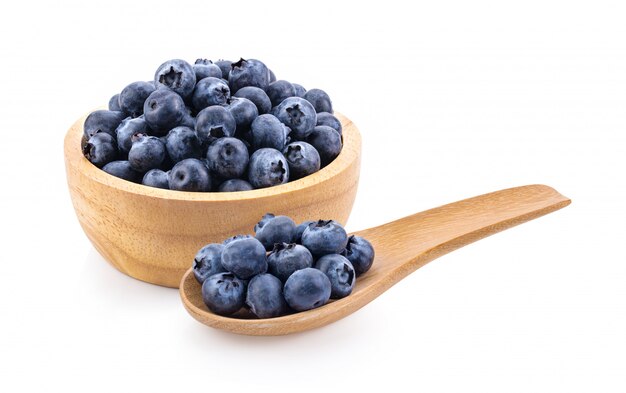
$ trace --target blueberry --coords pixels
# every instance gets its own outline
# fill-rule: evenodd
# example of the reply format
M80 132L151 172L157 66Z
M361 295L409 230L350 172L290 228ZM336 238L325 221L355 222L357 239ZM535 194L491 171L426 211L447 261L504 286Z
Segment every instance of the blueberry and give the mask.
M271 100L272 106L278 106L283 100L287 98L296 96L295 88L290 82L283 80L279 80L270 84L266 90L267 94Z
M144 103L150 94L156 90L154 85L151 83L143 81L137 81L139 82L134 82L125 87L120 94L119 99L119 104L123 112L131 117L135 118L143 114L144 107Z
M215 274L227 271L222 265L221 261L224 245L212 243L204 246L199 250L194 259L193 270L194 275L197 281L202 284L207 278Z
M166 89L159 89L149 95L144 104L144 114L145 120L152 131L154 135L161 136L165 135L173 128L182 124L189 116L183 100L178 94Z
M316 126L313 131L308 137L307 140L319 153L321 160L321 166L324 167L334 160L340 153L343 145L341 135L333 128L326 126Z
M343 256L338 254L329 254L322 257L316 261L315 268L320 270L322 272L329 278L331 285L331 293L330 297L333 299L339 299L347 296L352 292L356 278L355 271L350 261Z
M236 312L244 305L245 297L245 283L234 275L230 273L218 273L205 279L202 285L202 298L209 310L219 315L227 316Z
M117 94L113 96L109 99L108 106L109 111L121 111L121 108L119 102L119 94Z
M110 162L103 167L102 170L112 175L125 180L136 183L141 182L142 174L136 171L131 167L129 162L125 160L119 160Z
M283 283L277 278L270 274L261 274L252 278L248 284L245 304L247 305L251 312L259 318L271 318L285 315L288 311L288 306L283 295Z
M165 138L165 144L168 155L174 163L181 161L188 158L200 158L202 152L201 149L200 142L194 130L187 127L181 126L172 129Z
M151 169L158 168L164 162L166 154L166 149L164 143L160 138L154 136L150 136L140 133L134 135L131 137L132 145L128 155L128 160L132 168L139 172L144 173Z
M371 267L374 261L375 253L374 249L370 242L362 237L353 235L350 237L345 249L342 253L352 264L355 270L357 276L358 276L368 271Z
M332 103L330 98L326 92L320 89L312 89L305 92L304 98L311 103L317 112L326 112L333 113Z
M306 94L306 90L303 86L293 83L295 84L292 84L295 90L295 96L302 98L304 98L305 92Z
M272 104L270 99L265 91L257 87L252 86L248 86L240 89L234 94L235 97L246 98L253 102L256 106L259 114L264 114L269 113L272 107Z
M293 241L296 243L301 244L302 239L302 235L304 231L310 224L315 223L315 221L309 220L305 221L297 226L294 233L294 237Z
M248 182L244 180L240 179L231 179L227 180L220 185L218 191L221 192L231 192L246 191L253 190L252 185Z
M276 81L277 80L276 77L275 73L270 69L268 70L269 74L269 82L270 84Z
M333 114L326 112L321 112L317 114L317 126L328 126L334 129L342 136L342 127L341 123Z
M266 252L262 244L256 238L245 238L233 241L226 244L222 254L222 264L225 269L234 274L241 279L246 280L258 274L266 272L267 268Z
M273 214L269 213L264 215L262 219L254 226L255 236L264 246L268 251L273 250L274 244L281 243L292 243L296 226L293 220L286 216L276 216Z
M316 308L326 304L330 297L331 291L331 283L327 276L319 270L312 268L306 268L294 272L287 280L284 287L284 293L285 299L289 306L297 311L304 311Z
M239 234L241 235L236 235L229 238L223 241L223 244L226 245L235 241L253 238L253 236L251 235L245 235Z
M210 170L222 179L233 179L241 177L247 169L249 158L248 150L243 142L238 139L230 137L226 137L215 140L208 148L207 153L207 159Z
M280 151L270 148L262 148L253 153L249 160L248 175L250 184L255 188L264 188L286 183L289 181L289 168L286 160Z
M190 64L183 60L177 59L169 60L160 65L155 74L154 80L158 87L165 87L170 89L182 97L190 97L196 83L196 77L194 69Z
M268 271L282 281L285 282L291 274L298 270L313 267L313 257L309 250L303 246L293 243L279 243L274 246L273 250L268 256Z
M290 180L295 180L310 175L320 170L320 156L316 149L311 145L305 142L297 141L286 146L283 153L288 163L290 171Z
M123 112L104 110L98 110L89 114L85 120L84 125L84 135L88 138L99 132L107 133L113 137L115 137L115 131L119 125L126 117Z
M169 189L169 175L165 172L159 169L151 169L144 175L142 180L142 184L147 186L164 189Z
M219 106L212 106L206 108L199 112L196 118L196 124L195 129L199 139L203 144L208 145L215 140L222 137L230 137L235 135L236 127L235 119L229 111L223 107Z
M244 133L249 130L251 124L258 115L258 111L256 105L251 101L245 98L235 97L230 99L229 104L226 108L233 116L235 120L237 133Z
M209 60L205 59L197 59L194 65L192 66L196 76L196 81L199 81L205 78L209 77L222 78L222 72L220 67L213 63Z
M248 86L255 86L265 90L269 84L269 71L265 64L258 60L253 59L245 60L242 57L238 62L232 63L228 78L231 90L234 93L241 88Z
M203 191L210 191L211 187L211 180L208 168L206 166L202 161L193 158L189 158L176 163L169 173L169 187L173 190L198 192Z
M232 62L228 60L219 60L214 63L214 64L218 66L221 70L222 74L221 76L224 80L228 80L230 71L232 67Z
M222 79L213 77L208 77L199 81L196 86L193 93L192 100L193 105L197 112L207 107L217 105L225 105L228 101L230 97L230 90L227 84Z
M287 141L290 129L283 124L274 116L270 114L264 114L255 118L251 125L250 139L252 146L255 150L266 147L275 149L282 151Z
M304 140L313 130L316 124L317 120L315 109L309 102L302 98L296 97L291 97L282 101L280 105L276 107L276 115L279 119L282 122L291 129L292 136L299 140Z
M98 132L89 138L83 149L84 156L93 164L100 168L113 161L117 158L118 154L117 144L114 138L110 134L103 132Z
M132 145L132 141L131 140L132 136L138 133L148 133L148 126L143 117L132 118L128 117L122 121L115 131L117 139L117 143L120 154L126 157Z
M344 249L348 241L348 236L341 224L333 220L320 220L308 226L304 231L302 235L302 244L310 250L312 254L317 257L329 254L340 254Z

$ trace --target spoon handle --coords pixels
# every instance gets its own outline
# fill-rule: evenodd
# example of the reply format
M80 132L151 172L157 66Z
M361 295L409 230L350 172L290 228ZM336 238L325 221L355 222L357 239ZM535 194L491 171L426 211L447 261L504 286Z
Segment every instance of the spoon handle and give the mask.
M381 226L358 232L358 234L372 241L376 250L377 258L382 260L384 270L401 267L394 279L400 279L432 260L473 242L493 234L552 212L569 205L571 201L552 188L544 185L529 185L494 192L453 203L415 214Z

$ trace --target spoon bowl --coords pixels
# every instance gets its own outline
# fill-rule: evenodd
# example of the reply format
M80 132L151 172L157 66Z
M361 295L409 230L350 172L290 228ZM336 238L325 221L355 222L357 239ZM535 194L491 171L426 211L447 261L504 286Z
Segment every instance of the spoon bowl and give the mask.
M571 201L550 187L543 185L530 185L498 191L453 203L419 213L376 227L353 233L369 240L374 247L376 254L374 264L368 272L358 278L352 294L345 298L331 302L321 307L307 311L269 319L251 319L244 312L231 317L219 316L209 311L202 301L200 284L196 281L191 268L186 272L179 287L182 301L188 312L201 323L211 327L245 335L284 335L303 331L323 326L349 315L367 304L405 277L427 263L458 248L493 234L552 212L569 205Z

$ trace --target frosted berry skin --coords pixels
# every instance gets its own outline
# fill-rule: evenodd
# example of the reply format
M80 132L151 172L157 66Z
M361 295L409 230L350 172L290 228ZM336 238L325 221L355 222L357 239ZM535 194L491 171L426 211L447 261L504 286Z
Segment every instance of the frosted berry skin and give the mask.
M266 90L267 94L271 100L272 106L278 106L283 100L287 98L296 96L295 88L290 82L283 80L279 80L269 84Z
M268 271L279 279L284 282L296 271L306 268L313 267L313 257L306 247L293 243L280 243L275 245L272 251L268 256Z
M150 94L156 90L154 84L150 82L138 81L130 84L125 87L120 94L118 99L120 108L124 113L133 118L140 117L143 113L143 109L144 103Z
M235 179L241 177L247 169L249 158L248 150L243 142L238 139L230 137L216 139L208 148L207 153L207 160L209 168L213 173L223 179Z
M227 104L230 97L230 90L226 82L224 82L221 78L207 77L198 82L194 90L192 97L192 103L195 110L200 111L205 108L210 106Z
M258 110L255 104L246 98L234 97L229 100L229 105L225 108L231 113L235 120L236 124L236 130L238 135L241 135L245 133L249 130L252 123L258 116Z
M283 153L289 165L290 173L290 180L295 180L312 174L320 170L321 164L320 155L314 147L308 143L301 141L298 141L288 144L283 151Z
M268 213L255 225L255 236L263 245L267 251L271 251L274 247L275 244L284 243L292 243L296 227L295 222L289 217L280 215L278 216Z
M192 66L184 60L178 59L172 59L161 64L155 73L154 79L157 89L162 88L168 88L182 97L185 98L189 97L193 91L196 83L196 75Z
M115 137L115 131L120 124L127 116L121 111L97 110L89 114L85 120L83 127L84 131L84 135L88 138L99 132L107 133L113 137Z
M282 101L275 109L275 116L284 124L291 129L291 133L292 137L298 140L302 140L306 139L316 126L317 122L317 115L313 106L305 99L297 97L291 97Z
M108 103L108 107L109 111L121 111L121 108L119 104L119 94L115 94L115 95L111 97Z
M200 141L203 145L207 146L218 138L225 137L231 137L235 135L236 127L236 122L234 116L225 107L219 106L212 106L206 108L199 112L196 118L195 130Z
M265 273L267 269L266 251L263 245L256 239L252 238L244 238L233 241L226 244L222 254L222 264L224 268L238 277L243 280L249 279L258 274Z
M318 259L315 264L315 268L321 271L329 278L331 285L331 293L330 298L335 299L339 299L350 295L354 287L356 280L356 275L353 267L349 260L343 256L338 254L328 254Z
M205 246L200 249L194 258L193 272L196 279L201 285L209 276L226 271L222 265L221 259L224 248L224 244L217 244L213 243Z
M141 182L142 177L141 173L134 170L128 161L124 160L119 160L110 162L103 167L102 170L112 175L125 180L132 182L137 183Z
M320 220L308 226L304 231L302 235L302 245L308 248L314 256L318 257L329 254L340 254L345 248L348 241L348 237L346 232L342 225L333 220Z
M195 131L188 127L180 126L172 129L165 138L165 144L168 156L170 157L173 162L178 162L188 158L200 158L202 151L200 142Z
M115 131L120 156L127 157L131 147L132 147L132 136L139 133L148 134L148 127L143 116L140 117L134 118L128 117L121 122Z
M211 191L211 179L209 171L205 164L201 160L190 158L179 162L169 171L169 186L172 190L196 192Z
M128 155L128 160L132 168L139 172L144 173L151 169L159 168L164 161L166 156L166 150L165 145L161 139L157 137L144 134L135 134L131 139L132 145Z
M205 59L197 59L192 67L195 73L197 82L205 78L209 77L222 78L222 73L221 68L217 65L211 62L211 60Z
M302 235L305 229L311 224L316 222L317 221L307 220L297 226L295 231L294 233L294 237L293 241L296 243L301 244L302 240Z
M320 125L328 126L334 129L342 136L342 126L340 121L333 114L326 112L322 112L317 114L317 126L322 126Z
M273 275L265 273L253 277L248 284L245 304L246 304L249 310L259 318L271 318L285 315L289 309L283 294L283 283Z
M234 95L236 97L243 98L247 98L256 105L259 115L265 114L269 113L272 107L272 103L265 91L257 87L252 86L248 86L238 90Z
M205 304L209 310L219 315L228 316L238 311L244 305L245 299L245 283L231 273L225 272L213 275L205 279L202 285L202 297Z
M248 191L254 189L250 183L244 180L240 179L231 179L224 182L219 186L218 191L221 192L231 192Z
M332 103L328 94L324 91L320 89L310 89L304 94L304 98L311 103L317 112L324 112L333 113Z
M87 159L102 170L107 163L106 172L123 179L158 188L195 192L239 192L271 187L309 176L335 159L342 147L341 123L332 113L332 101L322 89L307 90L301 85L280 79L261 61L256 59L222 60L213 61L201 58L191 64L181 59L167 60L158 67L151 81L139 80L126 85L121 92L110 97L107 110L95 110L85 118L80 148ZM227 146L218 140L232 138ZM198 162L189 159L199 160L209 171L202 169ZM112 137L98 136L89 141L97 134L107 134ZM185 165L175 166L185 160Z
M306 268L294 272L287 280L284 287L284 293L285 299L289 306L297 311L304 311L316 308L322 306L328 302L331 292L331 283L327 276L319 270L314 268Z
M363 237L351 235L345 249L342 253L352 264L355 270L357 277L363 274L369 270L373 264L375 256L374 248L370 242Z
M235 93L240 89L247 86L254 86L266 90L269 84L269 71L266 65L261 61L254 59L242 59L232 64L228 79L231 90L231 92Z
M270 148L262 148L253 153L250 158L248 170L248 179L251 185L255 188L265 188L281 184L287 183L289 179L289 169L287 161L280 151Z
M228 80L230 71L232 67L232 62L233 61L221 59L213 63L216 65L220 68L222 73L221 77L226 80Z
M93 164L100 168L117 159L118 153L117 144L115 140L110 134L103 132L98 132L89 138L83 148L83 155Z
M312 132L307 138L307 142L313 146L318 151L321 161L321 166L324 167L331 163L341 152L343 145L341 136L337 131L330 127L326 126L316 126Z
M168 173L163 171L159 169L152 169L145 173L142 180L142 184L151 187L165 189L169 189L169 178Z
M251 129L250 138L253 149L268 148L272 148L281 151L283 150L287 142L290 129L280 122L280 120L271 114L257 116L251 124Z
M160 136L164 136L173 128L184 124L189 116L184 102L180 95L167 89L158 89L148 96L144 104L144 117L146 122L152 131L153 135Z

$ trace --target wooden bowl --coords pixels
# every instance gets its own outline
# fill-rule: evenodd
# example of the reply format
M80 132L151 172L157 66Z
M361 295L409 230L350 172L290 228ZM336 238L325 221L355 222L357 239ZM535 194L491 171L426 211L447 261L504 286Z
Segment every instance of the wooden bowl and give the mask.
M344 145L341 153L333 162L313 175L282 185L269 188L242 192L212 193L183 192L153 188L126 181L108 174L90 163L81 153L84 117L76 121L66 134L64 148L67 181L74 208L84 232L101 255L121 272L140 280L169 287L178 287L185 272L191 265L198 250L207 243L220 242L232 235L252 233L254 226L265 213L288 215L297 222L322 218L333 219L345 224L351 211L357 190L360 167L361 138L358 129L348 118L336 113L342 124Z

